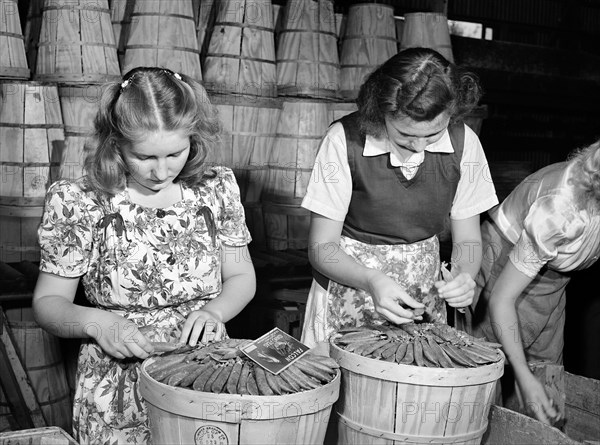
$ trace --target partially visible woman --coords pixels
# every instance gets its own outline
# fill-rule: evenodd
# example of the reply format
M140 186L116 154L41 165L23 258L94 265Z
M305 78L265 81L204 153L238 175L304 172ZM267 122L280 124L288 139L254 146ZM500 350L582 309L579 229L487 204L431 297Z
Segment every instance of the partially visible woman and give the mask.
M482 225L484 253L481 271L476 279L477 290L473 305L473 314L461 322L461 327L476 336L483 336L501 343L513 370L525 407L529 407L537 419L547 423L559 416L543 386L530 371L528 362L542 361L561 365L563 356L566 295L565 291L571 272L588 268L600 257L600 141L575 152L567 161L546 166L523 180L501 204L489 212L490 219Z
M328 352L328 336L343 326L389 321L400 324L421 318L413 310L425 310L424 317L432 321L446 321L446 304L459 308L471 304L481 257L480 214L498 203L493 185L486 174L487 162L478 136L460 120L479 102L481 91L476 75L458 68L432 49L412 48L398 53L373 72L361 87L357 101L358 111L331 125L320 146L311 178L302 205L310 211L309 257L316 274L308 298L302 341L312 347L318 346ZM454 279L447 283L440 279L439 235L449 219L453 243L452 272Z
M86 176L76 181L61 180L53 184L47 193L43 219L38 232L41 249L40 273L34 293L33 306L36 319L40 325L57 336L84 339L79 356L73 418L74 437L82 444L147 443L151 441L145 405L138 391L139 364L155 350L152 341L170 341L190 344L224 337L224 324L243 309L255 293L255 274L247 249L250 239L236 181L231 170L221 167L209 168L204 162L220 133L219 121L203 87L191 78L160 68L136 68L125 75L122 82L110 84L103 93L95 124L95 140L90 146L85 166ZM75 293L81 279L90 308L74 304Z

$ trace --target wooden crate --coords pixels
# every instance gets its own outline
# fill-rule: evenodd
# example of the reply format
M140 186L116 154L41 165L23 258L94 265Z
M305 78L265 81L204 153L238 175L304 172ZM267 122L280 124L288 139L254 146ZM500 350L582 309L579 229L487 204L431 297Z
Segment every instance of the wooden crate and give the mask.
M57 427L48 427L44 428L38 428L21 430L12 432L0 433L0 445L78 445L78 442L61 428Z
M565 373L566 397L566 405L565 403L567 421L565 425L565 431L568 436L576 440L583 442L600 444L600 380L588 378L568 373Z
M490 411L488 428L482 440L482 445L542 444L589 445L600 445L600 381L568 373L565 376L566 399L565 404L566 422L563 431L545 424L518 412L502 407L493 405Z

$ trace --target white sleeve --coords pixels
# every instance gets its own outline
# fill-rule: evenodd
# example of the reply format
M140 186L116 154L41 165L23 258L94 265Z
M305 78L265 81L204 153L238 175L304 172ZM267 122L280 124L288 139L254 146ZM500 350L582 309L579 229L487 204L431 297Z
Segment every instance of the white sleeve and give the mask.
M302 206L310 211L337 221L344 221L352 195L352 182L350 168L348 162L347 150L344 129L340 122L334 124L329 128L327 133L321 141Z
M486 157L478 137L468 126L465 126L465 135L464 148L461 163L461 175L452 207L450 217L457 220L469 218L486 211L498 204L498 200Z

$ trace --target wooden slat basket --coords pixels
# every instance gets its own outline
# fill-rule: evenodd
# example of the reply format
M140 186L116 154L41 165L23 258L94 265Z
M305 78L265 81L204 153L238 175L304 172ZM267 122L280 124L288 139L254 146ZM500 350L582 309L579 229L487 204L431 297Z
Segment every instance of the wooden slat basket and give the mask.
M337 96L339 88L339 58L333 0L290 0L285 5L282 25L277 37L277 93L281 96L299 96L321 98L333 98Z
M496 382L504 372L504 360L475 368L428 368L387 362L364 357L345 351L331 342L330 347L331 356L338 361L342 370L342 387L336 409L339 425L339 443L350 444L422 444L426 443L443 444L480 444L488 425L488 414L495 394Z
M264 226L260 201L263 190L267 183L268 165L276 135L277 124L282 110L282 101L278 98L247 96L228 94L210 94L210 100L218 110L220 119L223 124L224 130L219 150L219 157L216 162L232 168L240 188L241 199L246 211L246 221L255 245L264 244Z
M135 0L112 0L110 5L111 13L111 21L113 29L115 41L117 46L117 51L119 63L122 64L125 50L125 46L128 38L131 24L131 15L133 11Z
M351 5L349 10L344 33L341 44L340 65L340 87L342 98L353 99L357 97L359 88L373 70L398 52L396 33L394 18L394 11L392 6L373 3Z
M69 83L106 82L121 79L116 45L107 0L96 0L92 2L85 0L45 0L42 10L42 24L39 38L36 67L34 79L40 81Z
M19 354L47 425L58 427L70 431L72 420L72 402L63 361L60 343L58 338L46 332L35 321L8 321ZM11 412L8 402L0 393L0 412Z
M269 169L265 187L261 198L267 248L271 250L304 249L308 247L308 234L310 219L310 212L300 206L310 180L311 174L320 142L332 122L356 110L357 106L352 102L332 102L315 99L284 98L282 111L278 122L276 136L268 163ZM326 167L324 174L334 174L333 170Z
M75 180L84 175L85 144L92 136L94 129L94 120L98 111L103 88L101 84L76 84L71 85L60 85L58 89L61 109L65 126L66 147L60 173L61 179L68 179Z
M42 11L44 0L30 0L26 20L24 27L24 34L26 55L29 68L33 74L36 72L38 46L42 24Z
M131 16L131 22L121 68L123 74L138 66L155 66L169 69L175 72L187 75L197 80L202 80L202 72L196 30L196 23L194 15L192 2L183 0L153 0L151 1L136 1Z
M402 34L400 41L400 50L416 47L424 47L434 49L451 62L455 62L454 61L447 16L441 13L427 12L404 13L404 22Z
M53 180L57 179L65 145L64 126L58 98L57 85L34 82L2 82L0 91L0 261L13 262L24 260L35 261L39 260L39 246L37 242L37 228L41 219L46 190Z
M316 99L299 99L287 98L283 103L283 108L277 127L277 133L269 163L269 172L266 186L262 197L267 247L272 250L299 249L306 248L308 243L308 228L310 216L308 211L299 207L309 182L319 144L329 125L329 115L328 102Z
M217 5L215 4L215 0L194 0L194 11L196 19L196 31L199 50L200 50L201 64L203 64L207 50L216 16L217 9Z
M340 378L339 374L329 383L313 390L278 396L260 396L210 393L170 386L153 380L145 369L152 359L144 361L140 381L140 393L148 405L149 419L153 443L173 444L177 443L270 444L310 444L323 443L332 406L339 396Z
M203 63L203 76L207 90L222 93L234 93L268 97L277 96L276 77L275 44L271 0L219 0L216 5L218 9L209 44Z
M0 79L28 79L30 75L26 55L24 37L22 31L17 2L16 0L7 0L0 3Z

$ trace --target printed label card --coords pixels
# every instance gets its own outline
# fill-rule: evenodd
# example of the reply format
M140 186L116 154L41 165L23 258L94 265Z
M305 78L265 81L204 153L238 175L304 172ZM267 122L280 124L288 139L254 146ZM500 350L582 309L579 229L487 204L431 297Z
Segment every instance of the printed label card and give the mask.
M241 349L243 353L256 363L273 374L278 374L309 350L311 349L290 335L278 328L275 328L242 348Z

